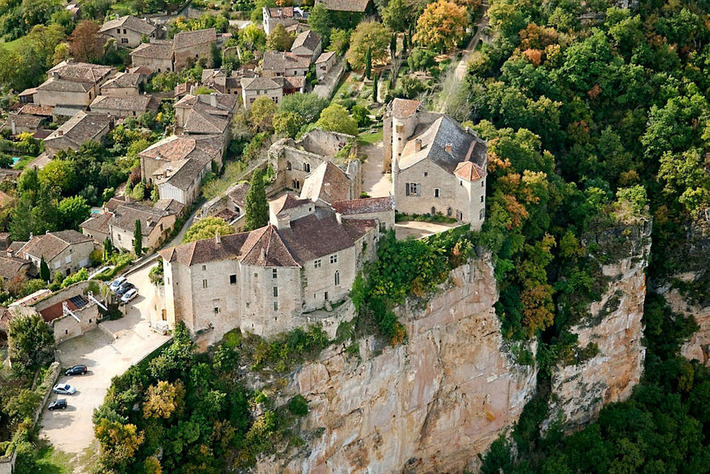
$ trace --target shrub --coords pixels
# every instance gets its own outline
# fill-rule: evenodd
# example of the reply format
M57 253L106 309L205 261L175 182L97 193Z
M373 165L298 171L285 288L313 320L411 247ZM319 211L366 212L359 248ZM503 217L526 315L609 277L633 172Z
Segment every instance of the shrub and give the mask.
M299 394L290 399L288 406L290 413L296 416L303 416L307 415L308 411L308 407L307 400L303 396Z

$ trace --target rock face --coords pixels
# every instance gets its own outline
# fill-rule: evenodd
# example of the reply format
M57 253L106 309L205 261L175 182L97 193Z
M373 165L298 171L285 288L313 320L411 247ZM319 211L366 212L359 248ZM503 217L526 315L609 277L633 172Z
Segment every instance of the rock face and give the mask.
M478 260L452 271L450 280L434 298L418 305L411 302L399 309L399 318L407 327L408 343L394 347L387 347L377 353L373 339L359 340L359 356L349 354L341 347L325 352L317 362L306 364L293 375L287 390L290 394L300 393L308 399L310 411L302 423L302 431L313 433L306 445L290 458L261 464L257 470L267 472L391 472L412 471L421 472L464 471L479 452L484 452L501 433L515 422L535 390L536 373L533 368L516 364L501 335L499 322L493 307L498 297L492 266L488 260Z
M651 244L651 222L642 222L635 226L610 229L594 239L605 254L611 249L616 262L602 266L602 273L611 280L601 300L592 304L587 318L570 330L578 336L578 346L584 347L593 342L599 347L597 355L578 365L558 366L553 371L551 379L550 417L544 427L559 419L567 429L585 424L596 417L603 406L609 403L626 400L642 375L646 348L642 345L643 329L642 320L646 290L645 270L647 266Z
M710 305L705 304L705 302L693 301L685 297L676 289L672 289L668 286L659 290L664 296L668 304L673 312L681 314L686 317L692 317L699 326L698 330L690 339L685 342L681 348L681 355L690 360L697 360L710 368ZM688 272L688 273L676 276L679 280L688 282L694 280L698 275L694 272Z

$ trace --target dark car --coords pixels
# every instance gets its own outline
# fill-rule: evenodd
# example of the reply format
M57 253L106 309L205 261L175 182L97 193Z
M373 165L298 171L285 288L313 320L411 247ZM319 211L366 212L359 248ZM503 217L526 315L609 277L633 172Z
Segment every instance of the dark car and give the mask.
M116 292L117 296L122 296L130 290L135 288L135 285L129 282L125 282Z
M66 409L67 407L67 403L66 399L59 399L55 401L50 403L48 407L48 410L53 411L59 409Z
M65 371L65 375L69 376L74 375L83 375L87 373L87 366L83 365L75 365Z

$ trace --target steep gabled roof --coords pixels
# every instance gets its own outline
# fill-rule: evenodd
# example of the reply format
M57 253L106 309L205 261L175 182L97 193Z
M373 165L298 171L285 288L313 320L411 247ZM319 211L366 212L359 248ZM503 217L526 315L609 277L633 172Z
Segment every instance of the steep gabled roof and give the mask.
M212 43L216 42L217 38L216 30L213 28L206 29L180 32L175 35L173 39L173 50L193 48L194 47L206 43Z
M350 196L350 181L346 174L340 168L329 161L322 161L312 173L305 178L300 198L314 201L321 200L327 203L331 203L348 199Z
M90 107L95 110L97 109L111 111L126 111L139 113L143 113L150 110L157 111L159 104L152 96L148 95L111 96L106 96L100 95L91 103Z
M113 118L107 114L91 113L80 111L48 136L44 141L48 143L65 143L68 147L72 145L77 148L86 142L100 138L108 126L113 122Z
M285 73L286 69L293 68L308 69L310 65L310 59L306 57L296 55L290 52L265 51L262 64L262 70L267 71L273 71L279 73Z
M292 45L291 52L300 47L303 47L312 52L317 49L321 42L321 38L319 34L311 30L306 30L299 34L294 41Z
M144 78L144 74L125 72L120 72L101 86L102 89L111 88L133 88L137 89Z
M411 117L418 109L421 104L421 101L398 98L395 98L392 103L392 115L397 118L401 119L405 119Z
M130 52L131 57L139 57L148 59L167 60L172 59L173 49L172 43L168 41L163 41L153 40L149 43L143 43Z
M53 232L38 236L33 237L29 242L20 249L20 254L27 254L39 258L43 257L47 262L53 259L69 246L90 242L93 240L74 230L64 230L66 231Z
M317 0L315 5L323 5L326 9L336 11L358 12L362 13L366 10L371 0Z
M143 35L150 35L155 31L156 27L146 21L130 15L121 17L105 22L100 29L98 33L106 33L117 28L123 28L131 30Z
M243 78L241 81L241 85L244 90L274 90L276 89L281 90L282 86L269 78L263 77L254 77L252 78Z

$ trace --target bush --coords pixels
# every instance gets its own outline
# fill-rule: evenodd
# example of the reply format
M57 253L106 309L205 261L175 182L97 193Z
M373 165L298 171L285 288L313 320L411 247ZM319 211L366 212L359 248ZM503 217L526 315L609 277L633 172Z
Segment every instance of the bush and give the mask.
M308 407L307 400L303 396L299 394L290 399L288 406L290 413L296 416L303 416L307 415L308 411Z

